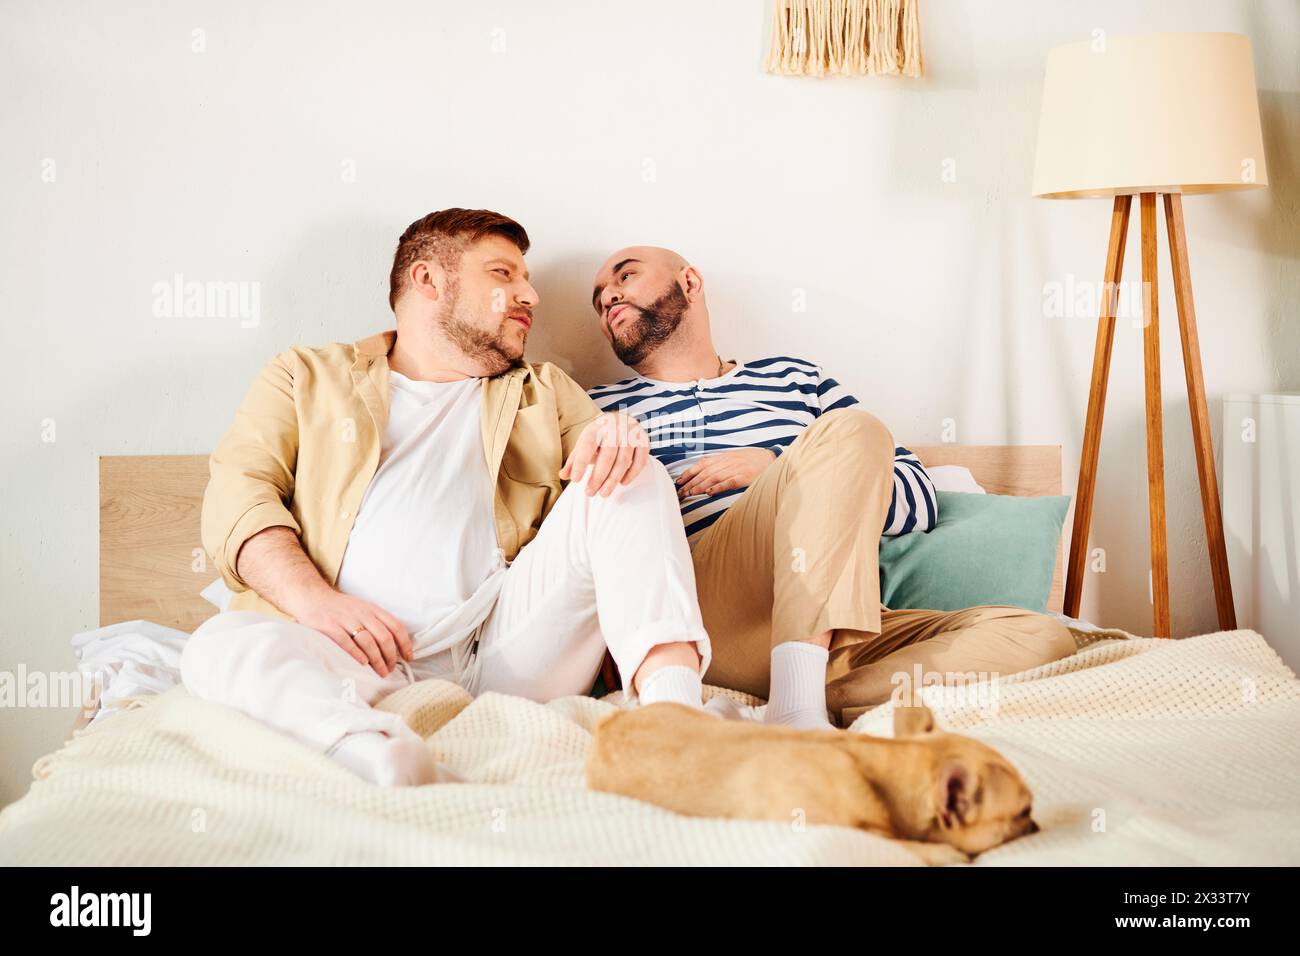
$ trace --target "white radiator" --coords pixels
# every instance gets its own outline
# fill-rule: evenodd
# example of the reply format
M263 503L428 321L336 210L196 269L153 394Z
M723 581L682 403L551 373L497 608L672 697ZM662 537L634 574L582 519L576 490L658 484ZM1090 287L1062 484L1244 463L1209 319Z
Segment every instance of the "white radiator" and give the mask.
M1260 632L1293 671L1300 671L1300 451L1300 395L1286 394L1258 395L1230 394L1224 399L1222 509L1238 626Z

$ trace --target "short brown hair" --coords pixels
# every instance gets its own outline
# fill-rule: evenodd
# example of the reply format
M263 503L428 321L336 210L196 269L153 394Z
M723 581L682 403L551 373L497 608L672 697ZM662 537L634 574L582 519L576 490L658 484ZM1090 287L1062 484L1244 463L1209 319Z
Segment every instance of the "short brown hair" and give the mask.
M523 254L529 250L530 242L525 229L516 221L499 213L480 209L450 208L430 213L408 226L399 239L390 276L390 307L395 308L396 300L406 284L406 274L412 264L421 259L435 259L449 272L454 272L466 247L488 235L500 235L514 243Z

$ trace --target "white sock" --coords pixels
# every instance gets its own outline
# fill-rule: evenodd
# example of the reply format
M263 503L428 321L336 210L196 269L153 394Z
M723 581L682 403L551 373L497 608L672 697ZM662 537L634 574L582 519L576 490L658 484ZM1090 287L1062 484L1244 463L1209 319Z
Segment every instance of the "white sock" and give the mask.
M764 722L802 729L819 730L835 729L828 718L825 703L825 678L829 653L827 649L811 643L799 641L788 641L775 646L771 654L770 695L764 716Z
M436 782L445 779L424 742L403 738L395 738L376 730L347 734L329 751L328 755L366 780L381 786L416 786Z
M696 669L683 665L672 665L659 668L643 682L638 693L640 705L646 705L658 702L675 702L699 708L703 708L701 676Z

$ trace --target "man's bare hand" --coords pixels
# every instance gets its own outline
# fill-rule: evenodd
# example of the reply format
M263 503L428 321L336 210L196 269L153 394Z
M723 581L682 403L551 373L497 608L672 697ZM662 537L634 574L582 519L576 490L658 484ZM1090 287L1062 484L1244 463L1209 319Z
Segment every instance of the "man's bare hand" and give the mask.
M404 626L387 611L360 598L337 591L326 582L305 552L293 527L276 525L263 529L246 540L235 555L236 571L240 578L259 595L295 619L327 636L363 665L369 665L382 676L387 676L395 665L399 654L408 661L412 659L412 642ZM352 632L364 626L365 630L352 637Z
M567 480L580 480L590 464L592 472L586 483L586 494L591 495L598 493L607 498L619 484L627 484L643 469L649 457L649 438L638 421L631 416L621 412L608 412L592 420L580 434L576 445L559 473L560 478Z
M285 608L301 623L326 635L362 665L369 665L381 676L389 676L399 656L410 662L413 656L411 639L405 627L392 615L382 608L356 596L326 587L314 590L309 597L304 597L297 609Z
M728 490L750 486L757 478L777 457L775 453L765 448L740 448L708 455L688 467L676 478L679 500L697 494L717 494Z

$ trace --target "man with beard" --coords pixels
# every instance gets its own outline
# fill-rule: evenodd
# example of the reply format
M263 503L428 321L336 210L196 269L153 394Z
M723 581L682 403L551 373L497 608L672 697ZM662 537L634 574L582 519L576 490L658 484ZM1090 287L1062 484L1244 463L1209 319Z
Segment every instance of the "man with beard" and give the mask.
M633 699L701 705L700 674L712 657L700 618L689 550L678 522L674 486L635 421L619 413L603 413L558 367L521 358L538 297L523 260L530 240L518 222L486 210L446 209L418 219L400 237L389 278L396 327L347 344L289 348L265 365L213 455L202 511L202 539L234 596L229 609L205 621L188 640L182 659L183 682L194 695L228 704L294 736L377 784L420 784L441 778L426 746L399 716L370 706L415 679L436 677L459 683L473 695L492 690L541 700L589 692L607 649Z
M614 352L638 374L588 391L599 407L624 411L639 418L650 436L651 452L675 479L695 569L703 622L713 641L713 659L705 680L767 698L766 722L813 729L829 728L828 707L842 724L865 708L889 700L897 674L1012 673L1059 659L1077 649L1067 627L1051 617L1008 606L984 606L951 612L887 609L880 601L878 554L880 536L932 529L937 518L934 488L917 457L894 443L888 428L812 361L781 356L745 362L723 361L712 343L703 280L699 271L671 250L639 245L613 253L597 272L591 301Z

